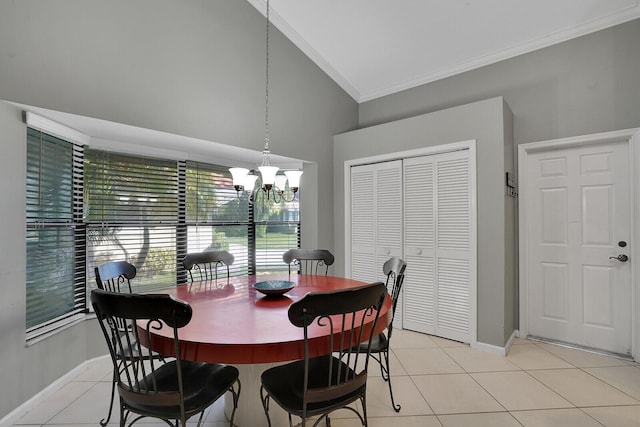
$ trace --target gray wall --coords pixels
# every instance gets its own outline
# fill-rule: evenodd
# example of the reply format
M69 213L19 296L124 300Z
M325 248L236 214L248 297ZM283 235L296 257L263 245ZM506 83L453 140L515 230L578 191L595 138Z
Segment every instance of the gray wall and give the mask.
M232 0L112 0L0 1L0 99L252 149L260 150L264 141L264 54L265 18L246 1ZM0 189L2 228L0 267L0 337L1 383L13 388L0 399L0 418L83 361L105 351L92 321L84 322L26 348L25 343L25 252L24 191L26 131L18 109L0 102ZM333 188L333 135L357 127L357 104L279 32L272 28L270 51L270 131L272 152L308 161L302 180L304 201L302 237L304 246L333 247L333 195L323 188Z
M478 256L478 289L477 338L479 342L501 347L506 343L505 331L511 334L516 326L511 314L505 313L504 306L512 308L512 301L506 302L505 297L514 293L515 277L506 277L506 251L512 249L513 243L511 231L506 228L506 224L513 224L514 219L506 220L505 215L513 213L513 208L506 209L507 204L513 205L513 199L507 200L505 194L504 171L513 169L513 163L505 159L505 145L512 145L512 136L507 134L512 126L503 122L512 116L501 97L491 99L370 127L338 135L334 138L335 246L336 259L335 268L339 275L344 273L345 243L344 184L344 165L345 161L468 140L476 140Z
M640 19L627 23L442 80L364 103L360 105L360 126L364 127L503 95L514 115L514 136L516 144L630 128L640 127Z
M513 114L513 128L504 135L512 134L514 145L530 142L623 129L640 127L640 20L635 20L614 27L455 76L361 104L359 110L359 127L366 127L437 111L502 95ZM507 284L517 279L517 224L509 219L518 212L516 200L506 200L504 216L507 220L504 247L514 249L505 253L504 289L494 295L495 299L479 299L479 313L487 311L501 301L504 305L505 322L492 325L491 332L503 328L504 339L492 334L484 342L497 344L511 335L511 325L518 322L518 288ZM336 223L336 248L340 248L339 235L340 223ZM504 153L505 157L514 156L516 151L514 147ZM336 177L343 173L336 168ZM377 151L382 147L374 147L369 150ZM479 254L485 249L479 246ZM479 325L485 323L479 318Z

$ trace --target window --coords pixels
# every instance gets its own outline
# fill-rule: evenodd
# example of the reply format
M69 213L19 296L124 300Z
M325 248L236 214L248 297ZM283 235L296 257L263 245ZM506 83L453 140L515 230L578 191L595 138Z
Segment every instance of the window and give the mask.
M84 260L84 233L81 214L82 204L82 147L39 130L29 127L27 131L26 218L26 237L27 241L26 266L26 327L28 335L56 321L69 318L85 309Z
M116 260L125 260L136 266L137 272L135 283L137 292L149 291L173 286L177 283L176 272L176 228L178 224L178 174L176 161L141 157L88 149L85 152L85 210L84 215L87 228L87 283L94 282L94 268L103 263Z
M292 248L298 248L300 244L299 200L296 196L294 201L286 203L283 199L278 204L266 198L264 193L259 192L253 205L253 213L255 229L255 245L256 273L288 273L288 267L282 260L283 253ZM288 198L292 197L288 187L284 190Z
M86 310L87 290L95 286L94 267L109 261L126 260L138 268L134 284L137 292L154 291L187 281L181 262L186 253L210 250L226 250L234 255L235 261L230 270L232 275L288 272L281 255L290 248L299 247L300 238L299 201L274 203L260 195L250 204L246 194L237 195L227 167L199 162L161 159L117 153L87 148L88 138L27 113L27 238L27 336L35 336L59 326L61 322ZM53 127L54 131L49 133L29 124L29 118Z
M238 198L227 167L200 162L148 158L86 148L85 153L85 170L84 215L87 237L87 283L94 282L94 267L108 261L127 260L138 268L135 283L137 291L149 291L169 287L187 280L180 262L187 253L211 250L227 250L235 256L235 263L229 270L232 275L272 273L283 273L289 271L282 260L282 255L288 248L299 247L299 201L274 203L260 195L254 205L250 204L245 193Z
M252 274L254 270L249 262L251 229L248 203L246 198L238 198L227 168L219 166L197 162L186 162L186 217L185 226L187 234L187 244L186 251L179 259L188 253L199 252L210 250L224 250L233 254L235 259L234 263L230 268L230 275Z

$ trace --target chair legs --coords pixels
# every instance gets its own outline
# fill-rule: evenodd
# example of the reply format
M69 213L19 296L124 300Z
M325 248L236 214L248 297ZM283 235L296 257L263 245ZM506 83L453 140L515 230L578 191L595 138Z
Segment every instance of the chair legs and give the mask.
M104 427L109 423L112 413L114 399L115 393L115 386L117 379L115 369L114 371L112 380L111 395L107 417L102 419L100 422L100 426Z
M271 427L271 421L269 415L269 408L270 398L268 393L265 393L264 387L261 386L260 391L261 400L263 407L268 422L268 426ZM289 413L289 419L291 424L291 416Z
M390 363L389 350L388 348L380 353L379 358L374 358L379 362L382 379L388 383L391 401L393 409L398 413L401 409L401 405L395 403L394 397L392 389L390 371Z
M238 402L241 390L241 383L239 377L236 381L238 386L236 392L235 387L233 384L229 389L229 390L232 394L233 398L233 407L232 414L231 414L229 422L230 422L229 426L232 427L235 425L233 423L236 410L237 410Z

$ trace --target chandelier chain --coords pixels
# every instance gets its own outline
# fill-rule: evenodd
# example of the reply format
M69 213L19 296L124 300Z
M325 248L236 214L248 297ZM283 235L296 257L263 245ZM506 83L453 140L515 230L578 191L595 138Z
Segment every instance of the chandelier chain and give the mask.
M266 55L265 78L265 145L264 149L267 153L269 150L269 38L270 16L270 11L269 0L267 0L266 5Z

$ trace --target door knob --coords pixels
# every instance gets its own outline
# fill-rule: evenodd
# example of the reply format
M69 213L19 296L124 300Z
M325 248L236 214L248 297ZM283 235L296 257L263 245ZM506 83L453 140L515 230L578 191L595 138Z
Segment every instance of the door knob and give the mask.
M625 262L629 259L627 255L623 254L621 254L619 255L614 257L614 256L609 257L609 259L616 259L621 262Z

